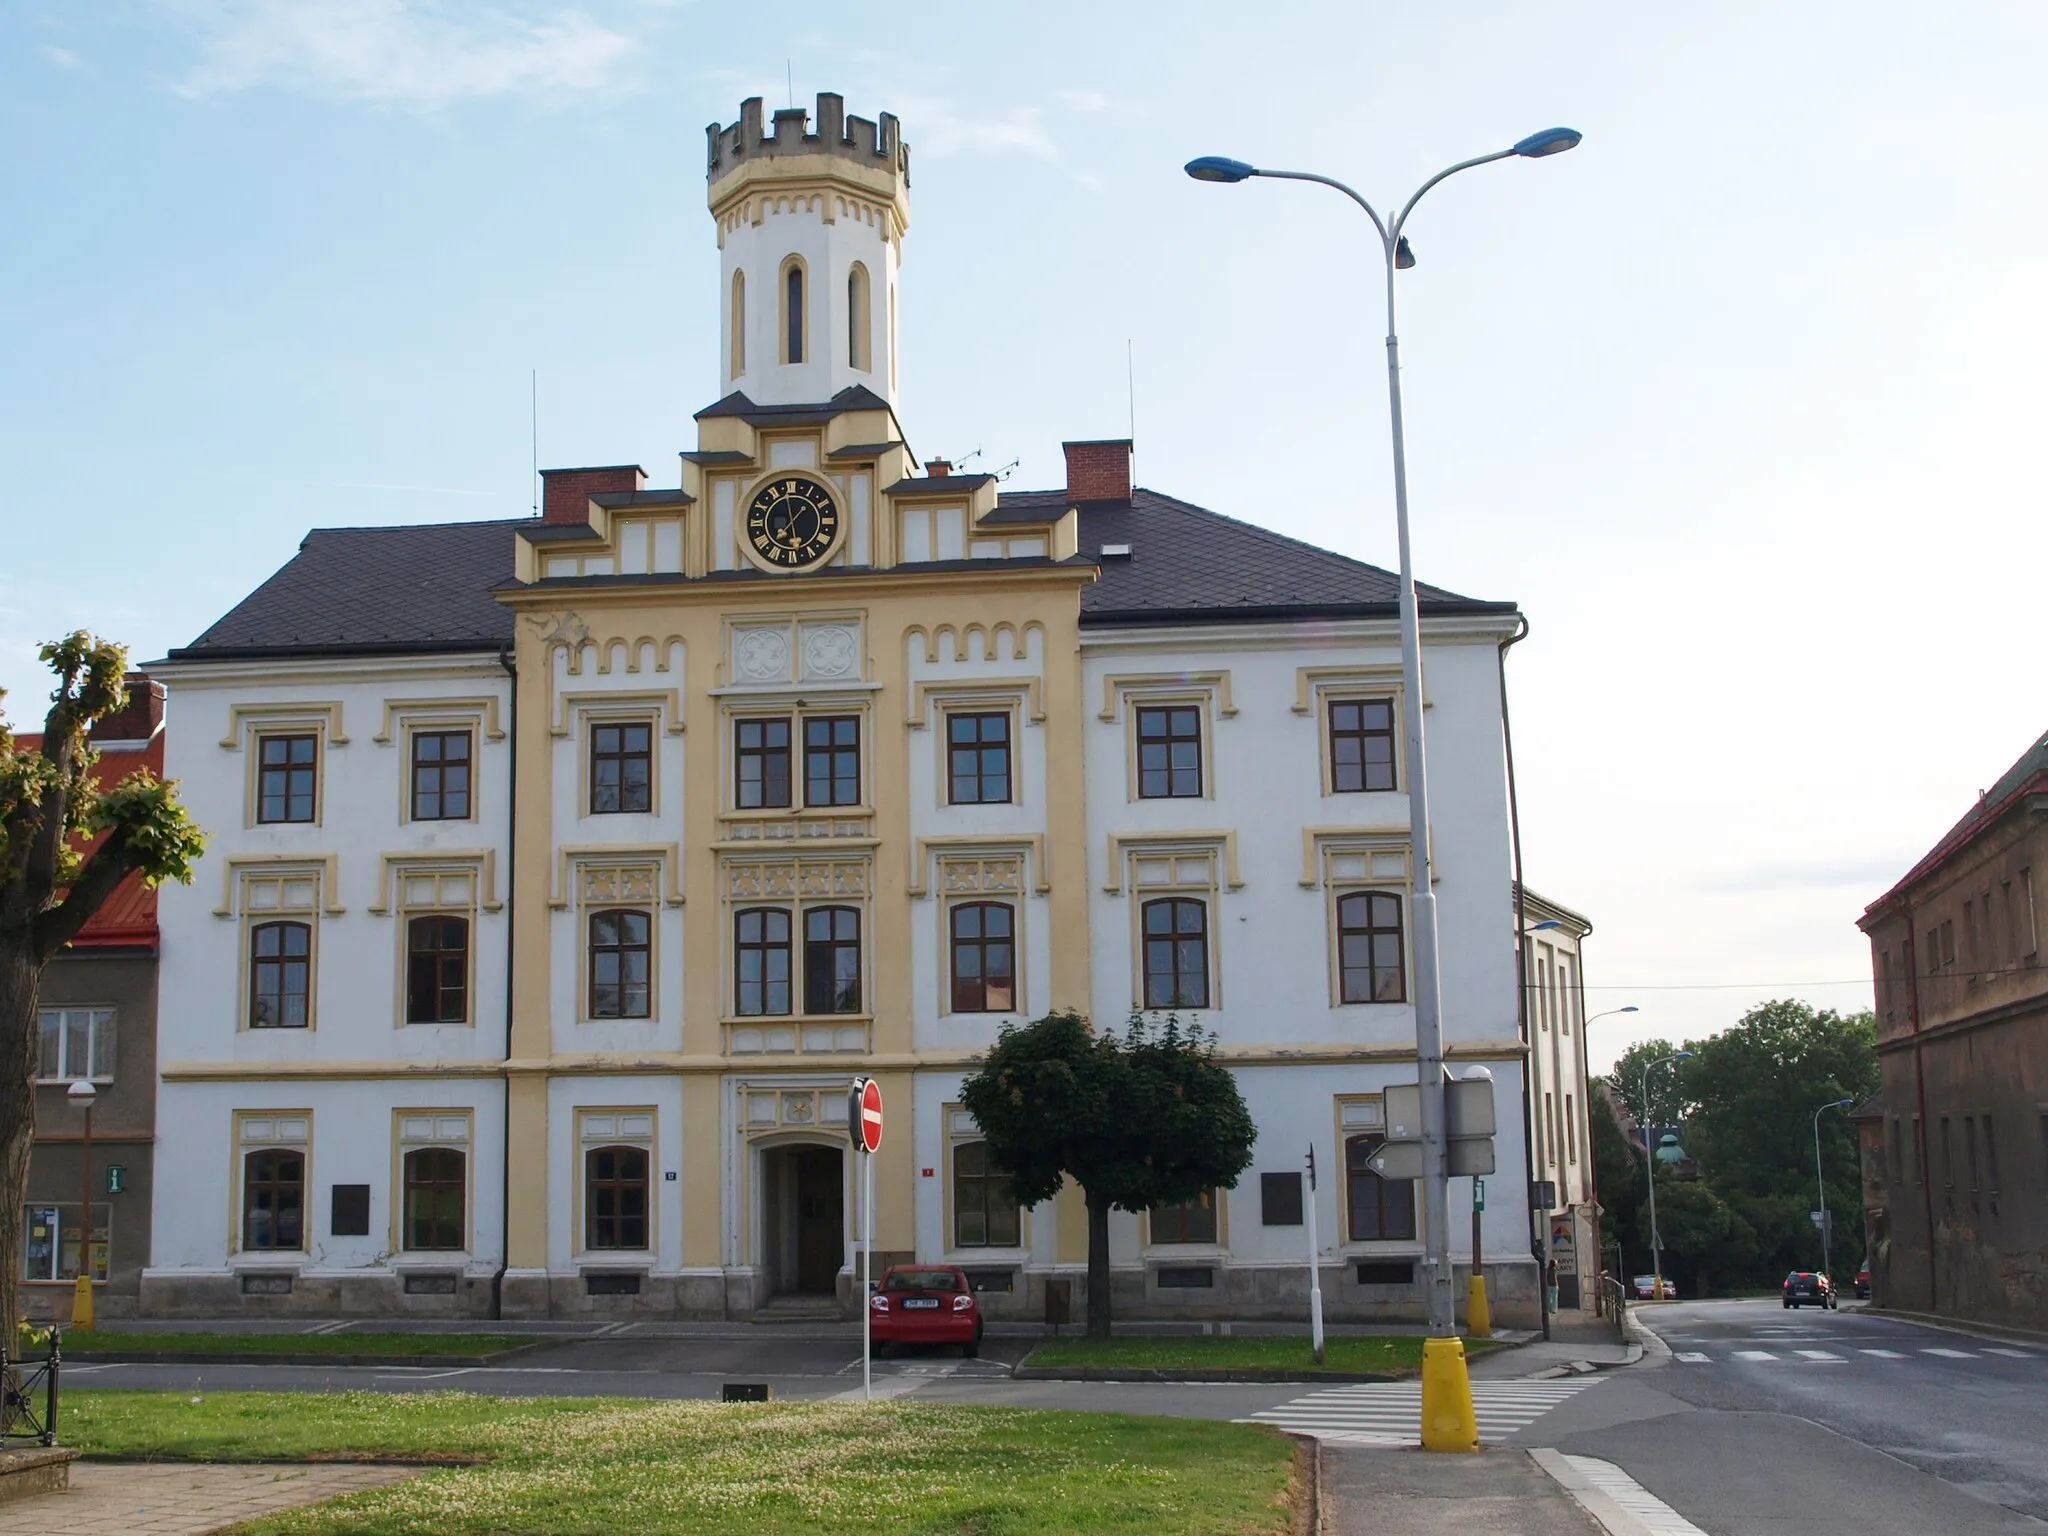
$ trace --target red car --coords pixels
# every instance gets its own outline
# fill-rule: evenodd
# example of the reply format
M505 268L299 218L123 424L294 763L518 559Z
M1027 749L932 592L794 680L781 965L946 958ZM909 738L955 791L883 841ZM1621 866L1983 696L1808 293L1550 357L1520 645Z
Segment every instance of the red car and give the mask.
M964 1358L977 1357L984 1324L966 1273L950 1266L910 1265L887 1269L869 1302L869 1335L875 1348L887 1343L959 1344Z

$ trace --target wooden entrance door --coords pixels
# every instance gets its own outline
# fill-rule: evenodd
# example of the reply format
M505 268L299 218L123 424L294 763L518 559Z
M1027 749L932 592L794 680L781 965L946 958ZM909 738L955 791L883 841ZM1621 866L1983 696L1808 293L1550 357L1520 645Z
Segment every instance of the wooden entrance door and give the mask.
M800 1147L789 1151L794 1162L797 1205L797 1242L796 1291L807 1294L832 1294L845 1256L843 1153L832 1148Z

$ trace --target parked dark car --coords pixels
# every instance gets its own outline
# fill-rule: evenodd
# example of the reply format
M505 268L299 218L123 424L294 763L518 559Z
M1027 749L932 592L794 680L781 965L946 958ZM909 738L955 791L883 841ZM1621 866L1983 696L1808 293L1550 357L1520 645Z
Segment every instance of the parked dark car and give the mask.
M1860 1299L1869 1299L1871 1292L1870 1264L1866 1258L1858 1269L1854 1282L1854 1295Z
M1792 1271L1784 1281L1782 1305L1787 1309L1808 1305L1818 1305L1826 1309L1834 1309L1839 1304L1828 1276L1822 1273L1805 1271Z

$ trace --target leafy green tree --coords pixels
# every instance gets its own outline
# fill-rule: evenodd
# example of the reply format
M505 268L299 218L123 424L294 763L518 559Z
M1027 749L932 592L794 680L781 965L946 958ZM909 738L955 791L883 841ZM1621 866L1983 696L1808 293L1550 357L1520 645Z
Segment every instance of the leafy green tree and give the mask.
M1638 1125L1670 1126L1683 1124L1689 1107L1683 1085L1684 1075L1691 1063L1681 1060L1657 1064L1683 1048L1661 1038L1637 1042L1620 1055L1606 1078ZM1647 1067L1649 1098L1644 1100L1645 1072Z
M1641 1155L1630 1146L1603 1090L1608 1080L1594 1079L1589 1110L1595 1191L1602 1210L1602 1242L1622 1246L1621 1272L1617 1277L1625 1282L1637 1269L1629 1256L1638 1252L1647 1258L1646 1186Z
M1874 1016L1868 1012L1845 1015L1794 1000L1779 1000L1752 1008L1734 1027L1692 1045L1696 1059L1682 1064L1684 1090L1691 1103L1687 1142L1714 1191L1753 1228L1757 1252L1748 1268L1756 1283L1768 1284L1790 1268L1820 1261L1819 1238L1808 1217L1815 1200L1814 1114L1824 1103L1867 1096L1879 1086ZM1854 1258L1862 1227L1860 1151L1856 1129L1841 1110L1828 1110L1818 1118L1829 1211L1834 1215L1836 1262Z
M86 740L92 723L119 710L125 701L126 652L81 631L42 647L39 654L57 678L38 748L21 748L0 716L0 1338L12 1343L19 1314L21 1219L34 1132L38 996L43 969L131 873L154 885L171 878L188 884L205 840L168 783L139 770L108 790L97 785L90 771L97 755Z
M1233 1187L1250 1162L1256 1130L1231 1072L1215 1059L1215 1035L1182 1025L1175 1015L1149 1020L1134 1011L1123 1034L1097 1033L1082 1015L1065 1009L1023 1026L1005 1027L980 1070L963 1084L961 1100L987 1140L990 1162L1008 1170L1010 1190L1022 1206L1051 1200L1068 1177L1082 1187L1088 1216L1087 1320L1091 1339L1111 1337L1109 1214L1189 1201L1219 1187Z

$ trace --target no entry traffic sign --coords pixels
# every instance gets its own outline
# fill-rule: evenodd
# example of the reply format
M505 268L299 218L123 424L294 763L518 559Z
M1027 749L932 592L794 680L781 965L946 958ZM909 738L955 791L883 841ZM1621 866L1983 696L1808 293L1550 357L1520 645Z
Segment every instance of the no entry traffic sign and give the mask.
M879 1084L871 1078L856 1078L849 1093L848 1122L850 1140L870 1154L878 1152L883 1136L883 1105Z

